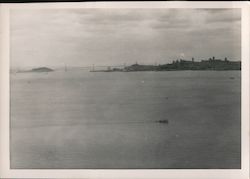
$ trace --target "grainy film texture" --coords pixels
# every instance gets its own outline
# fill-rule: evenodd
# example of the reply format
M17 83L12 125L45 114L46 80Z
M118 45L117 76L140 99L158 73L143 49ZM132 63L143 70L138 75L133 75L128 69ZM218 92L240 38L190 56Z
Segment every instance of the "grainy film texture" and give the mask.
M153 169L241 169L241 9L168 9L164 8L152 9L137 9L81 8L75 9L14 9L10 11L10 122L10 155L12 169Z

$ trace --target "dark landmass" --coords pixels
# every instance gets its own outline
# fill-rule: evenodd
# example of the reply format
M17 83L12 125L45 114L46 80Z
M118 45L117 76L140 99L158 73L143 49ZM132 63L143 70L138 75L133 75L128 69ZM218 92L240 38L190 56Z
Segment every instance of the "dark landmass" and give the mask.
M51 72L55 70L45 67L41 67L39 68L34 68L30 71L33 72Z
M111 69L110 67L106 70L101 70L97 71L93 70L90 72L124 72L145 71L169 71L190 70L241 70L241 62L239 61L230 61L226 58L223 60L219 59L215 59L215 57L214 57L207 60L196 61L195 62L193 58L191 61L185 60L180 59L180 60L173 61L172 63L159 65L145 65L133 64L133 65L122 68L115 68Z
M124 72L125 70L125 68L111 68L109 66L107 70L93 70L95 69L91 70L89 71L91 72Z
M18 71L22 73L27 72L51 72L55 70L45 67L40 67L38 68L34 68L30 70L24 71Z

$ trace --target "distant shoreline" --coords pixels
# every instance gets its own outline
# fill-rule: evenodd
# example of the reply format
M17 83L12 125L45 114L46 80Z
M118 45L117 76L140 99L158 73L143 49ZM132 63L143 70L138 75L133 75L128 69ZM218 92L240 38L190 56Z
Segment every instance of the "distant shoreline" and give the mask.
M65 66L63 70L65 71L65 72L69 70L80 69L88 70L90 72L133 72L150 71L154 72L171 71L240 71L241 69L241 61L230 61L226 58L223 60L219 59L215 59L215 57L211 58L207 59L209 60L196 61L195 62L193 58L191 61L185 60L180 59L172 62L173 63L154 65L144 65L136 63L129 66L112 66L102 66L84 67L74 67L67 69ZM61 68L57 68L53 69L46 67L37 67L32 69L24 70L14 69L10 69L10 72L19 73L46 73L61 70ZM107 67L107 69L103 69L103 68ZM102 68L101 70L100 67Z
M220 70L212 69L194 70L190 69L178 70L172 69L174 70L139 70L129 71L125 71L119 70L121 71L104 70L98 70L92 71L92 70L88 72L106 72L104 73L109 72L126 72L124 73L131 72L169 72L174 71L172 72L177 71L241 71L241 69L230 69Z
M195 62L193 58L192 61L182 60L182 59L174 61L172 63L160 65L141 65L137 63L133 64L133 65L122 68L110 68L109 66L107 70L97 70L93 69L89 71L92 72L127 72L148 71L187 71L185 70L192 71L222 71L237 70L241 70L241 62L239 61L230 61L226 58L223 60L219 59L215 59L215 57L214 57L207 60L203 60L199 62Z

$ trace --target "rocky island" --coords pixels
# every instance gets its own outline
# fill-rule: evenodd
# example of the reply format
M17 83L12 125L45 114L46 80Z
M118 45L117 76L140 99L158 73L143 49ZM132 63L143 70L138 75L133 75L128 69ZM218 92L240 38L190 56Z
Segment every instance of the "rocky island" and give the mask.
M21 73L30 72L50 72L55 71L53 69L46 67L41 67L37 68L34 68L30 70L22 71L17 71Z
M31 70L29 71L32 72L51 72L55 70L45 67L40 67L38 68L34 68Z

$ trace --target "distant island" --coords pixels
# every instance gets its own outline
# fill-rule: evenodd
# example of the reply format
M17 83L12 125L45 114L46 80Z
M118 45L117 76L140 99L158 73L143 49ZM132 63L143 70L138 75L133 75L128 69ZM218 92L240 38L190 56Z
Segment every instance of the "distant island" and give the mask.
M154 65L141 65L137 63L133 64L133 65L122 68L111 68L109 66L107 70L91 70L91 72L124 72L145 71L170 71L191 70L241 70L241 62L239 61L230 61L226 58L223 60L212 57L207 60L195 61L193 57L191 61L180 59L168 64Z
M38 68L34 68L30 70L22 71L18 71L19 73L32 72L50 72L54 71L54 70L47 67L40 67Z
M39 68L34 68L31 70L29 71L32 72L51 72L55 70L45 67L41 67Z

